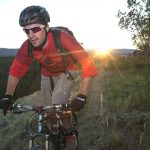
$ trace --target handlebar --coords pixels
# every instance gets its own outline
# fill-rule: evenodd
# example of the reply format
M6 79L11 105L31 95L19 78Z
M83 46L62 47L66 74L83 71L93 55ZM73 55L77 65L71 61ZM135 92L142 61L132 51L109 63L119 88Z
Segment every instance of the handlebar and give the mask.
M47 106L33 106L29 105L15 104L12 106L13 113L21 113L31 111L39 112L50 111L58 111L56 112L60 111L61 112L65 110L71 110L71 104L69 103L65 104L55 104Z

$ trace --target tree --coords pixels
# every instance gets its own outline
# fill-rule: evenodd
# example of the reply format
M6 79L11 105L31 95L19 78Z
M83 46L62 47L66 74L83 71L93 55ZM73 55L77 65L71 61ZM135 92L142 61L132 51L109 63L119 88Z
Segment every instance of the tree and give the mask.
M121 29L124 29L129 31L130 32L131 32L132 39L134 43L137 47L137 48L142 49L145 51L146 51L149 50L150 46L150 0L127 0L127 11L123 12L120 9L118 12L117 16L120 20L119 21L119 25ZM145 49L146 46L146 50ZM147 55L147 52L146 53Z

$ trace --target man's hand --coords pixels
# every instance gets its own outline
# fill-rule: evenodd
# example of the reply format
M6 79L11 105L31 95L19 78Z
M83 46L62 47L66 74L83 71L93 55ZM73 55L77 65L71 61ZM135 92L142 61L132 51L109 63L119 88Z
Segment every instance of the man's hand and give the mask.
M0 100L0 108L4 110L3 111L4 115L6 115L7 110L10 109L10 108L13 104L13 97L10 95L6 95L1 99Z
M88 97L84 96L86 95L80 94L76 97L74 97L76 98L72 100L71 105L72 111L76 112L81 110L81 108L82 110L86 102L86 98Z

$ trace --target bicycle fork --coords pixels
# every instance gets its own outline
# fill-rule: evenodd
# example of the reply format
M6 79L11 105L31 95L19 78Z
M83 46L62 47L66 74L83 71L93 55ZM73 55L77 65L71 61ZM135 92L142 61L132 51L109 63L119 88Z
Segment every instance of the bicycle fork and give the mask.
M30 135L29 144L29 150L34 146L34 139L38 136L36 135ZM49 135L47 134L45 134L45 150L49 150Z

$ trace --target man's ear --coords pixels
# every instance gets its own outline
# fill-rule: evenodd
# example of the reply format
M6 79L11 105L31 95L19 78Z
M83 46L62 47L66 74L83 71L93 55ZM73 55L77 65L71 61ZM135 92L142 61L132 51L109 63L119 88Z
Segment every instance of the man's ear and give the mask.
M49 26L47 23L46 28L47 33L48 32L50 27Z

